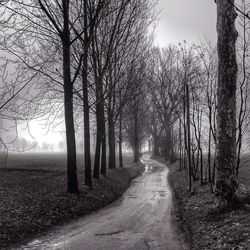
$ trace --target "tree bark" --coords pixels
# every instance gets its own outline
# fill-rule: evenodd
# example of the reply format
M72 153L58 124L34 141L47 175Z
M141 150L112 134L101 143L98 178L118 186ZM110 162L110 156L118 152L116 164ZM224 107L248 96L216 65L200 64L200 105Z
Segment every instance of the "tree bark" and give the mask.
M156 157L160 155L159 148L160 147L159 143L159 139L157 135L153 135L153 157Z
M73 109L73 86L71 80L70 57L70 42L69 19L69 7L65 3L64 14L64 31L62 36L63 50L63 66L64 88L64 95L65 117L66 136L67 146L67 193L79 193L78 186L77 174L76 155L76 150L75 135Z
M116 147L115 138L115 134L114 119L113 110L112 112L111 107L109 107L108 112L108 132L109 136L108 140L109 146L109 168L111 169L116 168L116 154L115 145Z
M235 176L236 154L236 94L237 72L236 52L235 45L237 38L237 32L235 26L236 13L234 9L234 0L229 1L227 0L219 0L217 3L217 24L218 42L217 46L218 54L218 78L217 99L218 103L217 124L217 151L215 185L215 194L224 199L231 205L235 205L236 197L235 193L237 189L237 182Z
M101 103L97 102L96 107L96 143L95 154L94 167L93 178L98 179L99 179L100 163L101 150L102 136L102 131L100 117L101 114L100 109L100 104Z
M183 104L183 127L184 143L184 169L188 168L187 167L187 162L186 158L188 157L186 157L188 154L188 148L187 131L187 124L186 117L187 119L186 110L187 110L186 105L187 107L186 102L186 83L184 86Z
M101 136L98 134L100 133L97 128L96 143L95 154L94 167L93 178L98 179L99 179L100 164L100 160L101 152L100 153L101 147Z
M91 160L90 145L90 134L89 115L89 109L88 92L87 73L87 57L86 59L84 55L82 78L83 92L83 97L84 117L84 158L85 178L85 185L92 187L91 164Z
M209 108L209 132L208 147L208 180L210 184L212 180L211 177L211 141L212 125L212 111L210 106Z
M172 153L171 155L173 143L172 142L172 128L169 121L169 117L167 116L166 115L164 119L165 121L165 137L166 135L165 140L165 159L166 161L170 161L171 163L172 159Z
M105 176L106 176L107 161L106 156L106 128L104 112L104 106L102 106L101 113L101 125L102 139L101 143L102 147L101 162L101 168L100 173ZM104 105L103 102L102 105Z
M103 87L103 83L104 82L100 81L100 103L99 101L100 109L100 125L99 129L101 130L101 148L102 152L101 157L101 168L100 173L105 176L106 176L106 170L107 166L106 157L106 130L105 113L104 104Z
M116 150L115 145L116 147L115 138L115 134L114 125L112 121L111 124L108 126L110 127L109 130L109 168L111 169L116 168Z
M85 184L90 187L92 187L92 183L91 166L91 159L90 142L90 138L89 111L88 91L87 74L87 66L84 61L83 64L83 71L82 75L83 87L83 96L84 116L84 160L85 166L84 164L85 170Z
M182 130L181 132L182 128L181 123L181 117L179 120L179 170L182 170Z
M119 119L119 165L122 169L123 167L123 162L122 147L122 141L123 137L122 132L122 121L123 115L123 111L121 108Z
M187 127L187 146L188 164L188 175L189 185L189 189L191 192L192 184L192 175L193 175L191 159L191 143L190 126L190 110L189 93L189 88L188 84L185 84L186 90L185 92L186 96L186 113L187 119L186 117Z
M135 122L134 126L135 124L134 131L134 161L135 163L139 162L139 157L140 159L139 153L140 155L139 146L139 142L138 133L137 124L137 120L135 117Z
M84 118L84 158L85 180L85 185L92 187L92 180L91 165L91 161L90 140L89 109L88 86L88 49L89 45L88 40L88 32L87 28L88 24L87 17L87 3L88 2L84 1L84 29L85 27L84 36L84 45L83 49L84 53L83 55L82 76L83 96Z

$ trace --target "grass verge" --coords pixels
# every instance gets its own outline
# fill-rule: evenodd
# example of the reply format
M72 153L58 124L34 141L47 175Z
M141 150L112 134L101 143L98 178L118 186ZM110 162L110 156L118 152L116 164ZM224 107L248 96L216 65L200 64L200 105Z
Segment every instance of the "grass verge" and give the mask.
M103 207L109 204L122 195L129 185L131 180L140 174L144 169L142 164L132 165L123 169L108 170L107 177L101 177L98 181L94 179L93 188L91 190L83 185L83 172L79 173L80 195L72 195L66 194L66 175L65 171L30 169L20 169L16 168L12 169L0 169L0 249L6 249L15 244L32 237L39 233L46 231L54 225L58 225L87 214L93 211Z
M174 219L179 227L180 231L184 233L189 242L189 248L193 250L213 249L223 250L236 249L238 250L243 249L250 250L250 227L249 206L235 211L220 211L216 210L214 196L211 192L210 185L205 185L199 188L198 182L195 186L192 196L188 190L187 173L184 171L178 171L179 166L176 164L169 165L170 170L169 179L174 195Z

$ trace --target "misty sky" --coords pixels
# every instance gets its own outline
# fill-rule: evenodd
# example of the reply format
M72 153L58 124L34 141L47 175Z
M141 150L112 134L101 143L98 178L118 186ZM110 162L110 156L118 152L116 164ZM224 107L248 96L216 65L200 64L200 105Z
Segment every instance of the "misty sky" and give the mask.
M159 16L159 21L156 30L156 44L162 46L166 46L170 43L177 44L185 40L189 43L198 42L206 37L206 38L214 43L216 42L216 5L214 0L159 0L158 9L162 11Z

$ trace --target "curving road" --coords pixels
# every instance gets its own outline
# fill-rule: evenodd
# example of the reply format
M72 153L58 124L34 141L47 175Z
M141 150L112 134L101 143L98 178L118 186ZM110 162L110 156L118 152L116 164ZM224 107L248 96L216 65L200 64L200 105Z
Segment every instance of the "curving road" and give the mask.
M26 245L17 249L48 249L97 250L117 250L121 249L142 250L146 249L163 250L176 250L183 249L175 232L171 223L171 218L172 196L167 179L168 169L165 165L149 158L149 156L143 156L142 160L146 166L143 175L135 179L128 190L124 194L121 198L107 207L92 214L69 224L54 229L46 235L38 239L32 241Z

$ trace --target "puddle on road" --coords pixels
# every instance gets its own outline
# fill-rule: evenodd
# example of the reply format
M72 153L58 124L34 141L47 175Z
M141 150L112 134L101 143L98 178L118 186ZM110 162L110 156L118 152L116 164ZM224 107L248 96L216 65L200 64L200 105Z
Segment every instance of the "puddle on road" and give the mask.
M167 197L169 194L169 192L168 191L160 190L154 190L156 191L152 191L153 197L149 200L158 200L167 199Z
M137 197L137 196L129 194L128 193L128 198L132 198L136 199Z
M150 164L146 164L145 171L145 173L152 173L152 166Z
M158 170L162 170L164 168L161 166L149 164L146 162L142 160L141 161L145 166L145 170L143 174L149 174L157 172Z
M26 250L30 249L30 250L34 249L38 249L38 247L42 244L40 243L44 243L40 240L35 240L29 243L29 244L24 247L26 248L21 247L21 249L26 249ZM16 249L15 247L14 249Z
M144 158L144 157L140 160L145 166L145 170L143 174L150 174L152 171L153 170L152 165L151 165L149 160Z

